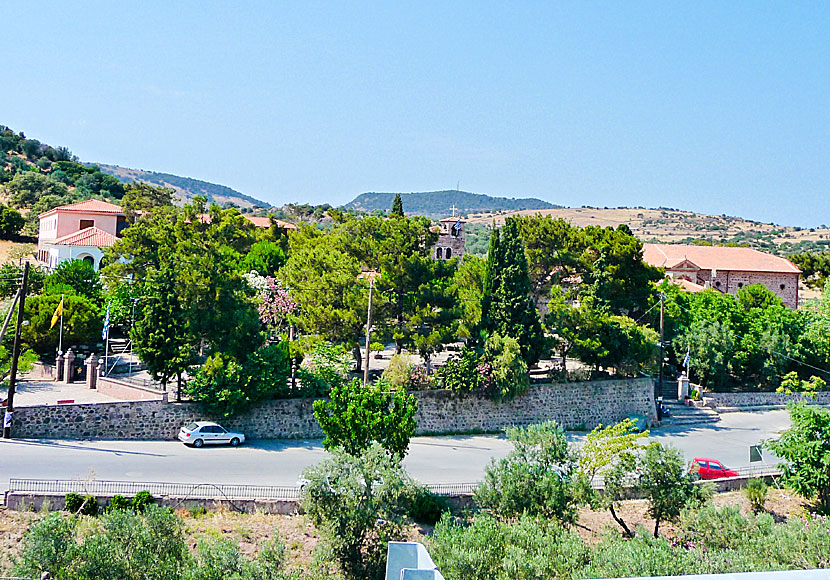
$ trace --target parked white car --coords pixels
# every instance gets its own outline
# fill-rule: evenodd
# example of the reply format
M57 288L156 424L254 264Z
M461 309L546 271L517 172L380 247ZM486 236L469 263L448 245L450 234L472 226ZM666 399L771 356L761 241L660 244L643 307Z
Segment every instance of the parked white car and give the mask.
M229 444L234 447L244 442L245 438L244 434L238 432L228 431L221 426L213 422L201 421L188 424L181 429L178 435L178 439L186 445L193 446L199 448L205 445Z

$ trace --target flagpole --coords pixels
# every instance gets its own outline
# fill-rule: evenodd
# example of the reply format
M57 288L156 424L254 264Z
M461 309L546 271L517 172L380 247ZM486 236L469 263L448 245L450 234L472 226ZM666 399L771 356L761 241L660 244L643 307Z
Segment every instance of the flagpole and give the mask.
M61 307L60 323L59 336L59 348L58 350L60 355L62 352L62 341L63 319L63 307ZM61 303L62 305L64 299L64 295L62 293L61 299Z

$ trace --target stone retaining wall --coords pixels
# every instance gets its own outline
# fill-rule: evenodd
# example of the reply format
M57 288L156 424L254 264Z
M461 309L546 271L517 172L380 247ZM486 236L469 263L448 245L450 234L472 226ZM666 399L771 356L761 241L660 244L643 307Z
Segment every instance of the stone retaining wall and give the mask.
M784 406L789 402L801 400L810 403L826 405L830 404L830 391L817 392L815 398L804 397L773 392L746 392L724 393L706 393L704 400L706 406L714 408L723 407L780 406Z
M252 439L297 439L322 438L322 430L313 415L312 399L287 399L270 401L232 419L208 416L196 403L166 403L162 401L131 401L17 408L14 413L13 435L18 438L165 440L175 438L182 425L197 420L216 420L229 429L240 430ZM417 434L426 434L498 431L510 426L531 424L553 419L566 428L592 428L598 424L614 423L632 414L644 415L651 421L655 420L652 381L646 378L557 384L533 386L526 394L506 402L495 402L481 396L440 391L418 391Z

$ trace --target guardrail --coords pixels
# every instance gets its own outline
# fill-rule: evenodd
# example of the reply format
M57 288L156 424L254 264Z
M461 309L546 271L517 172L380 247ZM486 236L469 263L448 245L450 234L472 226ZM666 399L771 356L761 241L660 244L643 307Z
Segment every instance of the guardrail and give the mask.
M8 492L57 495L76 493L81 495L108 496L118 495L133 496L144 489L156 497L171 496L193 499L268 500L293 500L300 499L302 490L297 486L264 486L239 484L182 483L66 480L10 479ZM471 495L479 485L476 483L428 484L429 489L438 496Z

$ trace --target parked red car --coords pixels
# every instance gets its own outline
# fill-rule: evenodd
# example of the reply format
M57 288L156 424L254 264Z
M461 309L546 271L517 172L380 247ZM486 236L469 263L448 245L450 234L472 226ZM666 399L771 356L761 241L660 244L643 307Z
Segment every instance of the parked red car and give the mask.
M719 461L714 459L699 457L695 457L692 462L689 471L692 473L697 473L702 480L732 477L736 477L739 475L736 471L728 469Z

